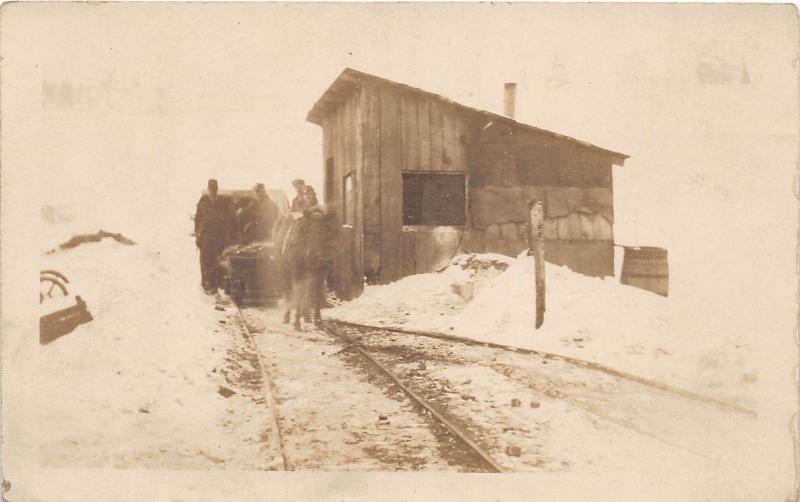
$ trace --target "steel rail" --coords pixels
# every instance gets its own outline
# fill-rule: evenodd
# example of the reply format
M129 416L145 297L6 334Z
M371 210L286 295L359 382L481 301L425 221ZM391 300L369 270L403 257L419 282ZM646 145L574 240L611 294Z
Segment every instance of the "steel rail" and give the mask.
M414 402L426 410L454 436L480 457L482 461L488 465L497 473L509 472L505 467L496 462L486 450L472 439L459 427L436 410L433 406L400 381L392 372L373 357L358 343L334 328L327 322L322 325L327 332L338 338L354 349L374 366L390 379Z
M600 419L663 443L671 447L679 449L704 458L710 458L704 454L687 447L664 438L658 435L631 425L600 412L582 404L560 393L553 395L549 394L544 390L534 385L510 371L503 365L489 364L487 367L510 379L522 384L536 392L546 394L548 397L559 400L570 406L580 409ZM359 329L359 326L352 326L352 323L348 323L352 329ZM477 342L475 343L483 345L491 342ZM369 327L376 330L384 328L373 327ZM376 348L377 351L381 351L381 348ZM386 329L391 332L396 330Z
M256 355L262 379L264 393L268 403L272 411L271 415L272 419L271 427L277 440L275 444L281 459L283 470L286 471L290 470L285 454L283 437L279 422L279 417L277 404L274 395L274 383L270 375L249 327L239 306L234 303L237 315L250 348Z
M401 334L425 337L459 343L467 345L493 348L522 354L539 356L545 359L562 361L577 367L598 371L619 378L635 382L642 385L678 395L682 397L711 404L721 408L726 409L754 417L758 416L757 412L747 407L666 384L604 366L600 364L568 356L496 343L476 340L460 336L442 333L408 329L396 327L370 325L335 319L326 319L325 324L330 325L334 324L340 326L390 332Z

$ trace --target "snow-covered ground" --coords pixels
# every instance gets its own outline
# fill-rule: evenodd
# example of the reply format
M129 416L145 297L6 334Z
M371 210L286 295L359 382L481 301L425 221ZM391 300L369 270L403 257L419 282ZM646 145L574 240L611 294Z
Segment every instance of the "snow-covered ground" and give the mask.
M332 309L328 315L333 318L381 326L396 326L408 329L433 331L571 356L713 397L733 401L746 406L754 406L754 385L758 380L757 356L734 318L704 313L704 307L679 298L665 298L637 288L621 285L616 278L591 278L551 264L546 265L546 311L544 325L537 331L533 326L535 307L533 259L523 254L516 259L493 254L458 256L443 272L413 275L386 286L367 286L361 297ZM475 296L468 302L451 290L451 283L474 282Z
M270 411L259 400L259 384L236 379L253 364L243 339L237 337L232 311L215 310L214 298L200 292L197 258L189 228L175 236L172 247L159 247L146 233L108 226L114 222L83 219L77 206L73 214L66 210L43 213L41 250L50 249L73 234L102 229L130 236L137 244L128 247L109 239L41 256L41 267L58 270L68 276L70 292L81 295L95 320L44 346L7 339L6 349L15 351L14 366L24 364L31 378L19 387L21 402L31 410L25 423L16 423L14 441L25 441L40 467L82 468L269 469L268 438L264 437Z

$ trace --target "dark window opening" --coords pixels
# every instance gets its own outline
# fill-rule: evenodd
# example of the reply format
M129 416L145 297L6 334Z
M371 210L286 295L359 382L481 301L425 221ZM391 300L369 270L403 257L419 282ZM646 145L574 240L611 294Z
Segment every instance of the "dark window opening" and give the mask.
M437 173L403 173L403 225L427 225L450 226L464 225L466 221L466 197L465 188L466 178L464 174Z
M325 170L325 176L324 197L326 203L330 203L333 199L335 194L334 189L334 161L333 157L329 157L326 161Z

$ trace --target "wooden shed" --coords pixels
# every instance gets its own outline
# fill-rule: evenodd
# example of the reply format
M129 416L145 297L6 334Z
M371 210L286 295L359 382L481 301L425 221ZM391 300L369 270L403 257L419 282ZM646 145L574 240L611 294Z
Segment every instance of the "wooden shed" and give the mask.
M324 201L343 227L334 260L336 291L344 299L359 295L365 278L368 283L389 283L411 274L435 271L457 254L468 252L496 252L514 256L527 247L522 225L526 221L527 201L532 198L545 201L546 260L588 275L607 276L614 274L612 165L622 165L627 156L488 112L458 104L438 95L348 68L342 72L309 111L307 120L323 128Z

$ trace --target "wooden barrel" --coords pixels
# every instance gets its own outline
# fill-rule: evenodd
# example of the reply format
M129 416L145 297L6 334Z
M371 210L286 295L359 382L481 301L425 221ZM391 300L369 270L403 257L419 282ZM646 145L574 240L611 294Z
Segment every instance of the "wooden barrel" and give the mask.
M630 285L656 293L663 296L667 296L669 279L667 249L653 247L625 247L624 257L620 280L622 284Z

